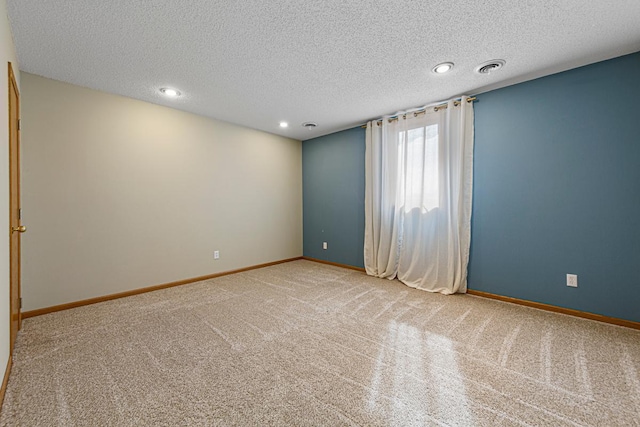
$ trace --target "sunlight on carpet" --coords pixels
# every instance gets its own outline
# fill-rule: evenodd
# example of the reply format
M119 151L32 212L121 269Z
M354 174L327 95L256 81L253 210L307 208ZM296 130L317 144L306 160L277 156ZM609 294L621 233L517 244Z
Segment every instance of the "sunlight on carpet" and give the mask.
M640 331L465 295L444 296L409 288L396 281L373 278L351 270L301 260L196 283L27 319L17 341L13 366L0 419L0 426L83 426L322 425L403 426L441 425L456 426L640 426Z

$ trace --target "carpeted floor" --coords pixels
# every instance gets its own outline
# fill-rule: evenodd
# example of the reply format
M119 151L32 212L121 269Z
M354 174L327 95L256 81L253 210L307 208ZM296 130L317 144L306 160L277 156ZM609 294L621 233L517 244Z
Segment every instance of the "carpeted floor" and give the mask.
M193 284L27 319L19 336L12 371L0 419L1 426L141 426L272 425L319 426L352 425L559 426L640 426L640 331L554 314L466 295L444 296L411 289L397 282L367 277L362 273L307 261L297 261Z

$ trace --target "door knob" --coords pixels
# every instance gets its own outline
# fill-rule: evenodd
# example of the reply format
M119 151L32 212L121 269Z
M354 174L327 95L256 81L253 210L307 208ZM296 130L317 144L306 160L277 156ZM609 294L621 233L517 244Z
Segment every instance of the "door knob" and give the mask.
M25 231L27 230L26 226L22 225L23 226L13 227L11 229L12 233L13 232L17 231L21 233L27 232Z

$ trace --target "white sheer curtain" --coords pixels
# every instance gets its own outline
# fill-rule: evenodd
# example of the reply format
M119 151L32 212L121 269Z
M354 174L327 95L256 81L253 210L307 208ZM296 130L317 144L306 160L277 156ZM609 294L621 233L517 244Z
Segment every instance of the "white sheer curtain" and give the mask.
M446 108L430 108L422 114L407 113L390 122L386 117L380 122L375 121L367 123L366 140L365 238L364 257L366 271L369 275L392 279L397 278L408 286L434 292L449 294L466 292L470 236L473 154L473 104L463 97L459 102L449 101Z

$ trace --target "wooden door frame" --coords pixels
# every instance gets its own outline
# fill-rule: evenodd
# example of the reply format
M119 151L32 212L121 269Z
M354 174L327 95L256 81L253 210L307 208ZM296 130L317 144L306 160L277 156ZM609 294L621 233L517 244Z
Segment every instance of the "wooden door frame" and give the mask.
M15 127L16 143L17 183L16 189L17 191L17 204L19 205L20 164L19 155L20 148L19 121L19 114L20 96L11 62L8 62L8 72L7 76L8 84L7 100L8 110L8 115L7 119L8 125L8 150L9 160L8 164L9 180L9 230L9 262L10 279L9 308L10 350L6 368L5 369L4 376L0 389L0 409L4 400L5 393L12 365L12 356L15 343L15 339L21 326L20 287L20 240L17 244L18 252L17 292L18 290L18 322L17 329L14 335L13 326L13 318L14 300L12 266L12 262L13 258L12 253L12 223L13 217L12 212L14 191L11 185L13 181L12 176L13 169L11 160L13 152L11 147L12 135ZM16 101L15 106L12 102L12 89L15 93L16 97ZM15 115L17 120L13 122L12 117L15 108Z
M20 207L20 128L19 124L20 116L20 94L19 90L11 62L8 62L8 125L9 138L8 142L9 156L9 218L10 224L9 224L10 286L10 354L12 354L15 344L17 333L21 328L22 315L21 310L21 265L20 258L21 254L20 233L16 232L15 238L18 238L17 249L17 270L16 275L17 279L17 298L18 304L17 309L18 325L14 336L13 331L13 312L14 292L12 269L12 260L14 256L12 246L13 233L11 229L13 216ZM15 167L17 168L16 175L17 179L16 186L16 202L17 206L14 206L13 199L13 188L12 183L13 179L12 168L12 140L11 142L13 128L15 127L16 142L15 149L16 162ZM11 103L11 92L12 88L15 92L16 96L16 104ZM12 123L12 112L15 110L17 122ZM20 214L17 219L20 221Z

